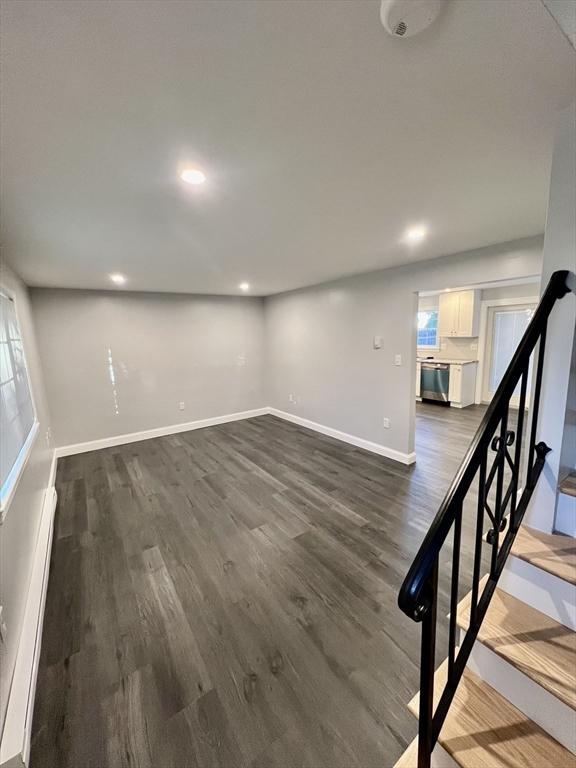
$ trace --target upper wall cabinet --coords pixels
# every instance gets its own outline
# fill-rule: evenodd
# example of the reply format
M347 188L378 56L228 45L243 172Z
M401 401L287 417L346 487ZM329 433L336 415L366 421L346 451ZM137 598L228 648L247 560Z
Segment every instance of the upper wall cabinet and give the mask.
M478 336L479 330L480 302L480 290L467 290L439 294L438 333L440 337L473 337Z

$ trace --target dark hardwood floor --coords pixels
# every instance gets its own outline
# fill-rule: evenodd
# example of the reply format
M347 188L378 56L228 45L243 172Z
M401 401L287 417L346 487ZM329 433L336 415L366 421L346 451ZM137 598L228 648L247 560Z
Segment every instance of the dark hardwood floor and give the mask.
M237 768L321 768L389 768L417 731L405 705L418 688L419 627L396 608L398 588L485 409L479 406L460 411L431 405L417 406L417 465L407 467L268 416L60 459L57 478L58 504L33 729L31 768ZM470 548L464 543L462 571L470 570Z

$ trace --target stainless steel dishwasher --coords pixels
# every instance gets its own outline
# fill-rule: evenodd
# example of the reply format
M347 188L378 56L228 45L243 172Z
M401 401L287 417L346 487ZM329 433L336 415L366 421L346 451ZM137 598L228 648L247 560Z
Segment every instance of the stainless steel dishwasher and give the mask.
M449 388L450 368L449 364L429 361L431 362L421 362L421 382L420 395L422 399L429 399L444 402L448 402Z

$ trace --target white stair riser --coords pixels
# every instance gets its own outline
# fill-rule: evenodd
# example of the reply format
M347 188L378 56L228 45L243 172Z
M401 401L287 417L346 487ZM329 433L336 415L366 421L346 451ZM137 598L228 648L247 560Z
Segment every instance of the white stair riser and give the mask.
M568 494L560 492L558 496L555 521L554 526L556 531L560 532L572 537L576 537L576 498Z
M498 583L499 588L567 627L576 631L576 587L561 579L512 555L507 562Z
M487 647L477 641L470 656L467 666L474 672L567 749L576 754L576 713L567 705ZM461 631L461 643L464 637Z

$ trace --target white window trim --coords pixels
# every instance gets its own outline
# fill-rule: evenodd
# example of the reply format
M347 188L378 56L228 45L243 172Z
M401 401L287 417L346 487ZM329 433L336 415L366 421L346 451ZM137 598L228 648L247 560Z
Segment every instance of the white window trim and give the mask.
M0 284L0 291L13 302L16 319L21 338L30 395L34 417L34 421L29 433L5 482L8 486L7 491L0 499L0 526L4 523L5 519L19 483L21 477L26 466L39 432L39 422L33 389L28 366L28 358L25 346L17 303L14 292Z
M38 434L39 426L39 421L35 419L28 436L20 451L16 461L6 479L6 483L8 487L7 493L0 500L0 526L4 521L13 498L23 472L26 466Z

